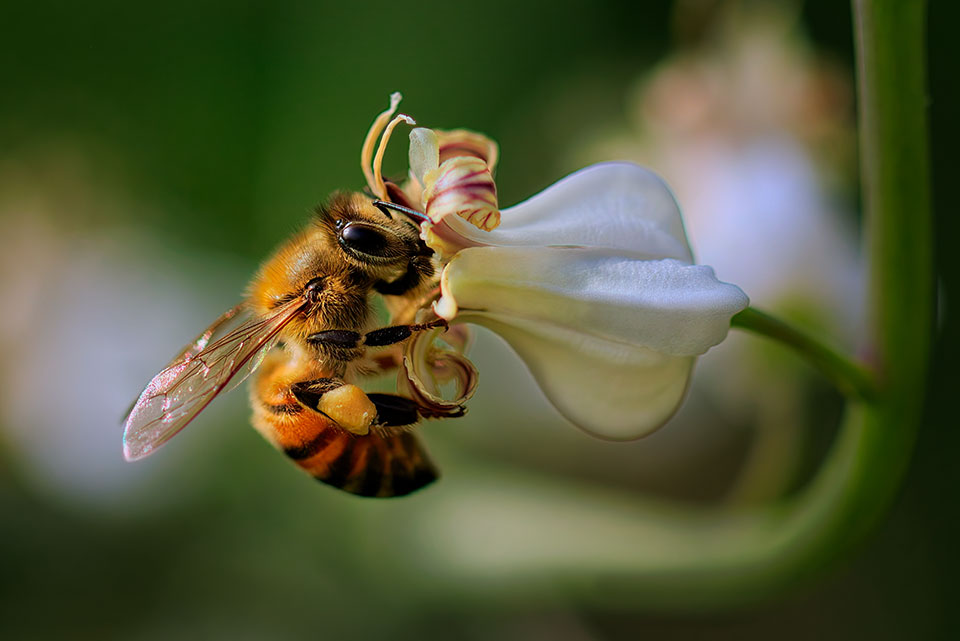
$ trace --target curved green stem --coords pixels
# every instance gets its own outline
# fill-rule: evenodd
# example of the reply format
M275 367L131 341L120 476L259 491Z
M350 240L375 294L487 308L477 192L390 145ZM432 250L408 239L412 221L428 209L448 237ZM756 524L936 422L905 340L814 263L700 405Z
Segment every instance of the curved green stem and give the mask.
M877 397L877 386L871 375L867 370L811 336L762 311L749 307L733 317L731 323L733 327L747 330L772 339L792 348L819 370L846 396L853 400L871 401Z

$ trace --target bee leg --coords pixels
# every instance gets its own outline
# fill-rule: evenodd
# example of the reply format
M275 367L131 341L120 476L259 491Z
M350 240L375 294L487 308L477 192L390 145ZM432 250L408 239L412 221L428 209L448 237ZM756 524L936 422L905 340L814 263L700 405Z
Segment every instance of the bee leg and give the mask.
M344 429L356 435L363 436L368 434L377 417L377 408L365 393L358 387L333 378L323 378L315 380L293 383L290 387L290 391L299 402L308 408L328 417Z
M309 343L330 347L348 348L355 348L359 346L364 336L359 332L348 330L326 330L308 336L306 339Z
M314 344L344 348L354 348L360 346L386 346L401 342L411 336L416 332L441 327L447 327L447 321L443 319L437 319L428 323L405 325L399 325L381 328L363 334L349 330L327 330L310 335L306 340Z
M290 391L299 402L308 408L316 410L321 399L325 393L344 385L344 381L334 378L322 378L313 380L296 382L290 385Z
M426 323L418 324L392 326L378 329L365 333L363 341L366 346L383 346L390 345L401 342L412 336L415 332L428 330L440 327L446 328L448 324L446 320L441 318Z
M381 393L370 393L365 396L375 408L375 417L371 424L382 427L408 426L417 423L422 416L419 405L415 401L395 394ZM327 415L342 413L341 403L331 403L329 393L347 385L338 379L326 378L295 383L290 388L292 393L300 403L309 408ZM354 403L362 404L358 398Z
M377 409L376 425L384 427L404 426L416 424L421 419L420 407L415 401L395 394L381 393L368 393L368 397Z

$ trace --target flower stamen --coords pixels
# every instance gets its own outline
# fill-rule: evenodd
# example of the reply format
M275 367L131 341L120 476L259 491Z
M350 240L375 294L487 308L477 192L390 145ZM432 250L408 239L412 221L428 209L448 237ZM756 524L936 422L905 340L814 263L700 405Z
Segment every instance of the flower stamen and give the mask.
M402 99L402 93L394 92L390 98L390 107L377 116L366 136L361 151L361 166L369 188L378 199L389 200L386 185L382 175L382 163L386 147L394 129L401 121L414 126L415 120L404 114L399 114L391 119ZM381 132L383 133L374 156L374 145Z

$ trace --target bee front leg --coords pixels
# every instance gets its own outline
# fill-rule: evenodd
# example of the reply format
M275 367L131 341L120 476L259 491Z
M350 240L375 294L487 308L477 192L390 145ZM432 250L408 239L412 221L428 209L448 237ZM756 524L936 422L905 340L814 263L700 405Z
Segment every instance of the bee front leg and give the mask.
M443 319L437 319L427 323L391 326L378 329L362 334L358 332L349 330L328 330L316 333L307 337L307 341L316 345L349 349L364 346L385 346L395 344L407 339L416 332L442 327L447 328L447 321Z

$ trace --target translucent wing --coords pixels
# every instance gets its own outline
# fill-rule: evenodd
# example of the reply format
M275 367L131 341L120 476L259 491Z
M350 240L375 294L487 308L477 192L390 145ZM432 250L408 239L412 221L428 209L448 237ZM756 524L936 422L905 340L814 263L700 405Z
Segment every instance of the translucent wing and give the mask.
M195 356L205 347L220 328L243 312L244 306L242 303L226 311L194 340L186 345L167 365L164 370L172 367L183 360L189 357ZM123 415L120 422L125 425L129 417L139 402L139 398L133 401L127 408ZM221 330L220 334L227 333Z
M194 341L185 347L173 361L150 381L134 405L125 422L124 435L124 455L128 461L146 457L181 430L220 393L231 385L236 386L258 366L281 329L291 321L304 304L303 299L296 299L278 308L268 317L250 317L242 304L228 310Z
M173 366L185 359L193 357L197 355L207 346L214 335L222 336L230 332L228 322L241 317L244 311L244 304L241 303L230 309L225 312L206 329L193 341L187 344L168 364L165 369Z

